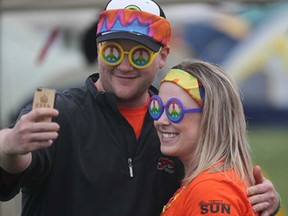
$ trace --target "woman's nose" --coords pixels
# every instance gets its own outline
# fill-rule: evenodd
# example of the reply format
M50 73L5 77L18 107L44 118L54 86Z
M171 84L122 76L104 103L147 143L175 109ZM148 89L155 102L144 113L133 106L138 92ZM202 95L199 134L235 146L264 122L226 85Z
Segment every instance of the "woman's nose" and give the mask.
M166 114L166 113L165 109L160 117L157 121L157 123L162 124L166 124L164 125L170 124L170 122Z

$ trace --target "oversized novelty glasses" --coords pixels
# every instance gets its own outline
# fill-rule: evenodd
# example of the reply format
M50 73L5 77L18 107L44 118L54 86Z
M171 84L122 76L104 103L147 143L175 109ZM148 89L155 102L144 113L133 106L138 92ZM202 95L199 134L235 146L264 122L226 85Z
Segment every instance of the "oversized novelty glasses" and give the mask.
M115 42L107 42L103 43L99 43L99 53L100 57L104 63L110 66L114 66L119 65L123 60L126 53L128 56L129 61L132 66L138 69L142 69L150 66L152 63L157 54L160 52L161 48L156 53L146 47L142 45L137 45L133 47L130 51L124 51L123 47L119 44Z
M202 112L203 108L196 108L186 109L183 104L180 100L176 98L172 98L168 100L168 101L164 106L160 97L155 95L151 97L148 108L150 116L155 120L157 120L161 117L163 113L165 107L165 111L168 118L171 122L176 123L180 122L183 118L185 113Z

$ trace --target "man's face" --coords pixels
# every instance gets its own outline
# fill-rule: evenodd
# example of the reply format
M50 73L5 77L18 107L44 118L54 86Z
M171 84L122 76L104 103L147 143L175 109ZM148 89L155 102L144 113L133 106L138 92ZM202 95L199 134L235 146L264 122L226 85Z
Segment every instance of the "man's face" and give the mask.
M100 76L99 81L104 91L113 93L117 96L120 103L125 104L129 103L129 106L138 106L143 104L147 99L147 91L149 87L153 82L158 70L164 66L166 62L167 57L169 53L169 47L163 47L161 51L157 55L153 61L151 65L146 68L142 69L138 69L132 66L128 59L128 55L125 55L123 61L119 64L115 66L110 66L104 63L102 59L98 56L99 72ZM129 51L135 46L140 44L135 42L126 40L120 40L118 41L113 41L121 45L125 51Z

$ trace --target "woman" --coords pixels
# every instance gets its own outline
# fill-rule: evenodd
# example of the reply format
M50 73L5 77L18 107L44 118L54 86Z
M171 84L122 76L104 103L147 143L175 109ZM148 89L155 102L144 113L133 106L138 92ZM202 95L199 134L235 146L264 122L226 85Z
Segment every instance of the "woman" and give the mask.
M177 157L184 163L185 173L182 185L169 201L163 209L162 216L190 215L194 216L201 215L231 215L236 216L257 215L253 211L246 194L246 188L254 184L252 163L249 146L246 137L246 124L242 105L235 84L231 81L220 67L203 61L191 61L187 60L172 69L161 82L158 96L151 97L149 105L149 113L155 121L154 123L161 141L161 150L163 154Z

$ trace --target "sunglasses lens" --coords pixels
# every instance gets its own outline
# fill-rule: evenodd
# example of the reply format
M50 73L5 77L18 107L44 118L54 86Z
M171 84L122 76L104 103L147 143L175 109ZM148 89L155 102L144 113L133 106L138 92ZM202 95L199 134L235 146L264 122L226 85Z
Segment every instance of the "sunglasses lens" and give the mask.
M166 106L166 113L170 121L177 123L178 122L182 119L184 114L183 111L183 106L180 101L176 100L169 100Z
M150 53L152 52L147 49L143 47L139 47L135 49L134 49L131 54L131 60L133 63L135 67L144 67L148 65L152 59L151 58L152 54Z
M149 108L149 113L151 117L155 120L158 120L161 116L163 112L163 105L161 100L159 99L161 98L153 97L150 99Z
M117 65L121 58L121 52L120 48L113 44L106 44L108 45L104 45L101 55L102 55L102 59L109 65Z

